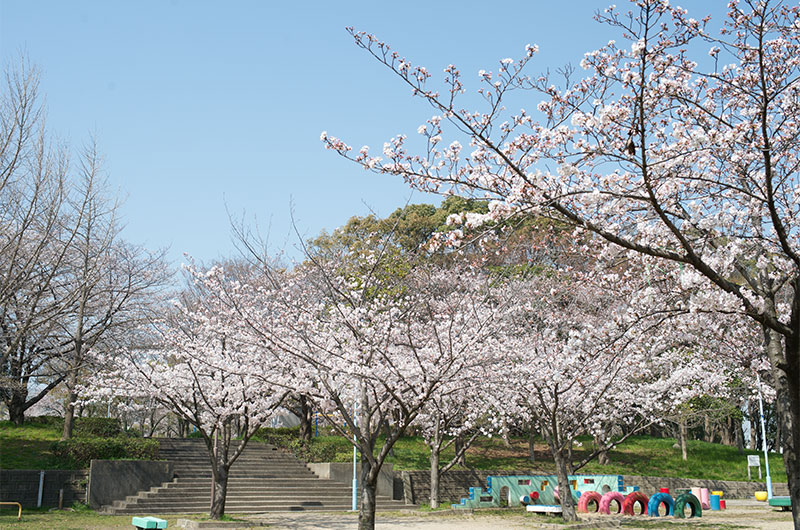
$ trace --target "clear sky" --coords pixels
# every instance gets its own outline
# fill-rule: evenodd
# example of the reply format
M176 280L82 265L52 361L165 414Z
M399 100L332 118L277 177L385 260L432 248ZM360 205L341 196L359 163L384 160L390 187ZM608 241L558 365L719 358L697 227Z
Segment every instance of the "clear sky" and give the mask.
M376 35L414 63L424 65L438 78L449 63L457 64L467 81L477 80L478 69L496 70L499 59L523 56L525 44L538 43L541 50L530 73L580 61L584 53L620 37L592 20L593 13L609 2L587 0L343 2L202 1L0 0L0 57L5 66L23 54L41 70L50 131L76 148L95 135L111 182L122 193L126 239L152 247L170 246L169 258L180 263L184 251L204 261L233 254L227 209L238 217L256 218L274 245L297 257L290 219L292 207L298 229L306 238L341 225L351 216L375 212L384 217L406 202L438 202L438 198L414 194L396 178L368 173L324 148L318 137L323 129L357 147L367 144L379 149L383 142L399 132L411 135L433 112L369 55L355 47L344 28L351 25ZM720 16L724 0L684 2L697 19L712 6Z

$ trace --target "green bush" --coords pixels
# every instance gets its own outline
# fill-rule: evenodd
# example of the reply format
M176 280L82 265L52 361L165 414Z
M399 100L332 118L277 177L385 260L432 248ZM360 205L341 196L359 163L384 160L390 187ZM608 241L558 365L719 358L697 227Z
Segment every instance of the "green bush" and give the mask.
M59 429L63 429L63 418L58 416L53 416L44 415L40 416L31 416L25 418L25 423L31 425L43 426L56 427Z
M122 432L121 424L118 418L94 417L81 417L75 419L75 437L118 437Z
M78 467L88 467L91 459L122 459L155 460L158 455L159 441L152 439L130 438L77 438L53 443L51 449L55 456L72 462Z
M253 437L267 444L275 445L280 448L289 449L290 444L299 439L299 426L289 427L271 428L263 427L257 430Z

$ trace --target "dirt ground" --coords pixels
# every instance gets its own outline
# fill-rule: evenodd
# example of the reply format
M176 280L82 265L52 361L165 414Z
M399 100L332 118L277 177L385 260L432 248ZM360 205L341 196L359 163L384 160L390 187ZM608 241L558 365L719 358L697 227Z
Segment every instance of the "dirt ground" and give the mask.
M700 519L677 519L670 517L657 518L644 516L628 517L591 514L582 516L582 523L576 526L559 524L552 518L523 513L518 511L502 513L498 511L466 513L461 514L447 511L427 514L394 512L388 513L378 513L376 528L382 530L472 530L501 529L558 528L595 528L612 527L649 529L656 528L702 528L706 529L730 528L774 530L792 530L791 513L779 511L763 503L746 500L727 500L728 509L721 511L705 511ZM253 520L268 524L269 528L291 530L319 529L342 530L355 528L357 524L357 515L347 513L307 513L285 513L263 514L247 517Z

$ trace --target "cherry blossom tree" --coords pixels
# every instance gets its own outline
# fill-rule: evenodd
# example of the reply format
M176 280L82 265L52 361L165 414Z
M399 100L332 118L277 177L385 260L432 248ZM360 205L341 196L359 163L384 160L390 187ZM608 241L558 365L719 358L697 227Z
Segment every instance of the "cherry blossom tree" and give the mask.
M252 334L252 341L262 342L279 352L294 369L293 391L307 396L317 409L342 419L331 426L353 441L361 454L359 528L374 528L377 481L381 467L395 443L438 392L456 393L469 366L490 363L493 321L497 305L491 298L486 277L470 270L446 271L407 260L389 248L374 244L351 248L336 246L321 254L309 254L307 262L286 272L263 262L261 274L253 277L240 292L242 296L230 297L228 303Z
M192 296L185 296L183 302L176 302L172 313L141 332L136 346L109 351L94 352L97 364L106 368L90 378L81 391L87 399L105 402L114 397L157 402L195 427L202 436L208 450L212 473L210 517L218 519L224 514L229 470L257 429L266 423L288 393L291 381L281 356L264 344L251 342L238 320L227 318L231 314L217 295L224 292L233 297L242 286L236 279L226 275L222 267L200 270L191 266L189 275L195 283Z
M800 435L800 267L797 165L800 91L800 7L782 2L747 0L731 2L721 30L714 32L708 18L693 18L683 9L662 0L635 0L628 13L611 6L596 18L618 30L621 38L585 55L580 64L583 73L567 66L560 79L524 73L538 48L529 44L521 60L503 59L494 72L480 71L477 79L486 108L476 111L458 104L466 86L456 66L446 67L443 91L429 86L430 72L411 63L371 35L352 31L356 44L394 71L420 97L432 105L436 114L418 129L426 144L416 155L403 135L386 142L382 156L371 155L367 147L355 152L341 140L322 134L328 147L374 171L400 175L412 185L428 191L466 193L493 200L488 215L470 220L475 223L530 211L548 211L625 249L683 265L681 283L694 289L692 304L705 309L744 314L762 326L781 418L788 436L784 452L796 527L800 529L800 469L796 445ZM530 90L536 111L508 112L504 104Z
M466 453L478 436L486 434L498 429L492 420L492 411L497 399L505 399L498 392L502 387L499 380L504 376L497 363L466 366L459 376L457 380L449 381L433 394L416 419L414 425L418 427L429 449L430 475L430 493L429 498L430 508L439 508L440 477L447 471L463 462ZM454 456L443 463L441 459L441 454L451 446L454 450Z

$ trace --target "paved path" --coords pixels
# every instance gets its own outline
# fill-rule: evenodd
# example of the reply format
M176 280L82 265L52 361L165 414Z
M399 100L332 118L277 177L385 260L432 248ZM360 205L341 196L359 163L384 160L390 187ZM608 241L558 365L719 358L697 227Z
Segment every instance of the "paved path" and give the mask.
M558 528L563 526L548 524L545 516L534 516L518 512L514 514L441 512L430 514L400 513L394 512L384 513L378 512L376 520L377 530L484 530L490 527L494 530L544 528ZM703 517L695 521L705 526L716 523L763 530L792 530L791 513L778 511L761 502L745 500L727 500L728 509L720 512L704 511ZM246 517L253 520L267 523L271 529L290 530L321 529L330 530L350 530L357 527L357 515L351 513L299 512L295 513L267 513ZM615 527L622 517L591 514L581 516L594 529L602 523ZM664 522L679 528L691 527L690 520L664 518Z

